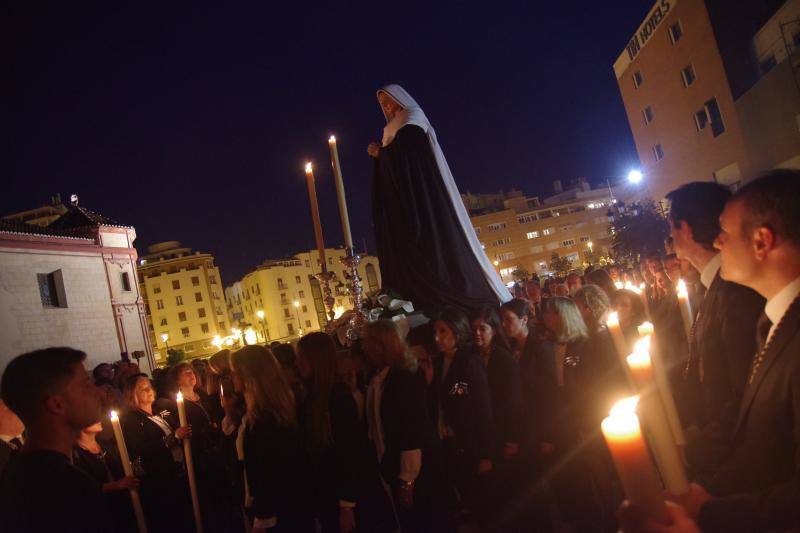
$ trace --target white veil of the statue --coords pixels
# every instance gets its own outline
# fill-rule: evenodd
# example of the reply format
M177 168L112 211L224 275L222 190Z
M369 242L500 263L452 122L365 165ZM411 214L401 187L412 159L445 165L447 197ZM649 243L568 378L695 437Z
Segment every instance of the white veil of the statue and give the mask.
M451 202L457 215L462 231L491 288L501 302L506 302L512 298L510 293L491 264L480 243L473 228L448 164L440 147L434 130L422 109L408 92L399 85L393 84L384 87L377 92L386 94L396 101L402 108L390 122L386 116L388 122L385 128L382 142L383 146L388 146L393 140L397 132L405 125L412 124L422 128L427 135L439 169Z

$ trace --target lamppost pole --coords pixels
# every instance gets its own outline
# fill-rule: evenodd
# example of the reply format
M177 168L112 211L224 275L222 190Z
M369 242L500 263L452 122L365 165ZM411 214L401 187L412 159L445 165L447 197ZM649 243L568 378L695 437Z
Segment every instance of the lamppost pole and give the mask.
M296 299L293 303L294 308L295 306L295 311L296 317L298 324L298 335L302 335L302 325L299 316L299 312L300 302Z
M257 317L258 317L261 324L262 330L262 337L264 340L265 345L268 342L266 326L265 319L265 314L263 310L258 310L256 313Z

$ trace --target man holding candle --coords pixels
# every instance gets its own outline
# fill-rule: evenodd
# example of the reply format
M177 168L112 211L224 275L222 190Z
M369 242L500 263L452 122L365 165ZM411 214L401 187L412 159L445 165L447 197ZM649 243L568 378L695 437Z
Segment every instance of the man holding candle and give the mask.
M20 355L10 362L6 368L0 385L3 399L24 423L27 431L27 441L23 449L8 466L0 483L0 532L33 531L109 531L113 529L100 486L90 477L73 466L71 462L72 449L82 429L100 420L100 402L92 378L83 365L86 353L68 348L49 348Z
M679 259L688 261L700 274L702 284L708 289L705 298L700 306L689 341L689 356L684 373L683 410L681 416L683 424L690 427L686 434L687 442L686 455L691 465L702 477L711 475L721 463L729 447L738 408L745 386L746 377L755 347L755 325L764 303L764 299L750 289L721 278L719 274L720 258L713 246L714 240L719 232L719 217L731 193L722 185L711 182L695 182L684 185L666 195L671 204L668 220L676 254Z

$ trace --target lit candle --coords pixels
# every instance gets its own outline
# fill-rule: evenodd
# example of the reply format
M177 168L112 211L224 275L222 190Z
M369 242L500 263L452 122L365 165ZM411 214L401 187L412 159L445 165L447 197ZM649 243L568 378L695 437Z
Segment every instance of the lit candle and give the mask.
M653 324L645 321L642 325L638 326L638 332L641 337L650 336L650 357L657 387L664 406L673 435L675 441L678 446L684 446L686 442L675 401L671 389L669 382L668 373L661 353L658 347Z
M183 442L184 452L187 474L192 502L195 523L197 533L203 533L202 515L200 509L199 499L197 490L190 439L184 437ZM188 425L185 409L184 398L180 390L176 397L180 427L187 427Z
M624 288L624 286L623 282L619 281L615 281L617 282L614 282L615 288L618 290L620 290Z
M683 279L679 279L676 290L681 314L687 339L689 339L694 319L689 298L687 287Z
M650 336L641 339L636 343L633 353L626 358L641 398L641 407L646 425L651 437L651 444L658 467L667 490L673 494L680 495L688 493L689 485L681 459L663 403L657 390L649 352Z
M650 312L650 308L649 301L646 288L646 285L643 281L638 288L637 294L640 294L643 300L645 312L645 316L649 318L651 317Z
M320 217L313 171L312 163L308 162L305 167L311 212L317 249L322 272L327 273L327 266L325 256L325 251L323 235Z
M601 424L602 431L624 489L627 499L639 507L650 517L665 524L669 523L666 507L661 496L661 487L649 453L642 436L639 420L635 412L639 397L635 396L619 400L610 411L610 416L604 419Z
M332 135L328 141L331 157L340 215L346 249L352 250L353 245L345 193L340 165L336 138Z
M117 411L111 411L109 416L120 456L125 476L130 477L134 476L133 470L122 431ZM137 524L139 533L146 533L147 529L143 511L139 494L137 489L130 488L129 493Z
M626 341L619 322L618 312L614 311L609 313L606 322L609 333L611 337L621 364L627 376L627 365L625 359L630 350ZM630 375L628 375L629 381L630 379Z

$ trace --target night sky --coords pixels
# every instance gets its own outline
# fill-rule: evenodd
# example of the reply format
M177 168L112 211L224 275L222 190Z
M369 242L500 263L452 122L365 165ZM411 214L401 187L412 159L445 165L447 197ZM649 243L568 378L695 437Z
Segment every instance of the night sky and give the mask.
M174 240L215 255L227 285L264 260L314 247L302 164L314 160L327 245L340 245L342 240L326 142L330 133L337 134L355 241L373 247L370 192L372 165L365 146L380 139L384 121L374 93L383 84L399 82L416 98L432 122L461 191L488 192L516 187L528 194L548 193L551 180L586 176L593 180L623 176L638 160L611 65L654 2L638 0L606 2L447 2L351 4L339 1L328 7L311 7L309 2L261 2L220 9L192 3L137 3L128 7L61 2L48 8L21 5L0 16L4 81L0 90L10 112L2 168L5 195L0 196L0 214L45 204L51 195L78 193L81 204L137 229L139 254L155 241Z

